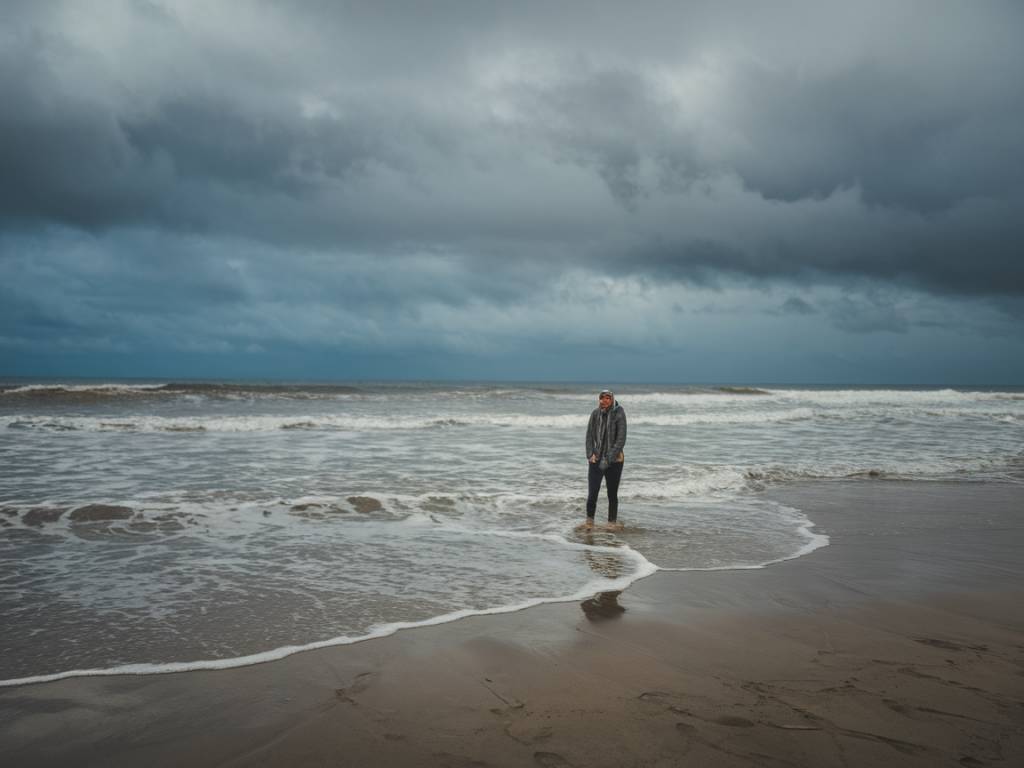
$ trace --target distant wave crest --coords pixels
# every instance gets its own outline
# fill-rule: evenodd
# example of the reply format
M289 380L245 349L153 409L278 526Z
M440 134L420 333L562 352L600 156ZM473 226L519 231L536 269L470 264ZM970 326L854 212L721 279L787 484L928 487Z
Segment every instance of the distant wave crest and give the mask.
M361 393L361 389L354 386L330 384L283 384L194 382L128 384L118 383L0 385L0 397L20 400L41 401L70 401L77 402L95 400L132 399L174 396L199 396L230 399L269 397L296 399L309 399L332 398Z

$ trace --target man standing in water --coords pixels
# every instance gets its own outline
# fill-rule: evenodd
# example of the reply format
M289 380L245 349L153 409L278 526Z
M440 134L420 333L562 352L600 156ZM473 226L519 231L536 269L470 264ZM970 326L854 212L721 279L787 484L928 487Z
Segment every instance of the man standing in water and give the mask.
M589 462L588 493L586 508L587 519L583 527L588 529L593 527L597 501L602 480L605 480L608 499L608 529L621 530L623 526L617 522L617 492L623 469L627 426L625 412L617 402L612 391L604 389L599 395L598 407L591 414L586 434L586 453Z

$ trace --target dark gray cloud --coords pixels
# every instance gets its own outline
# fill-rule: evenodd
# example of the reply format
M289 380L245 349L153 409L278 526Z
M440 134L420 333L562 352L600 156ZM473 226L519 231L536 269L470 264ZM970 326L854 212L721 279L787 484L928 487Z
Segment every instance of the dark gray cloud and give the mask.
M129 148L119 136L115 115L100 109L81 96L66 92L50 69L42 52L48 42L35 30L19 30L22 35L14 36L9 29L0 48L0 98L6 106L0 125L0 172L4 181L0 188L0 220L10 223L25 219L33 223L59 222L84 227L96 222L144 220L157 202L143 168L138 167Z
M713 281L727 274L757 279L778 278L797 279L804 283L865 277L878 280L903 282L943 293L983 296L1024 297L1024 262L1020 257L1024 234L1024 222L1017 212L1024 209L1024 198L969 200L944 213L903 215L886 209L856 207L851 210L848 199L830 199L809 204L814 210L795 225L766 220L761 230L750 233L730 233L721 239L689 237L685 234L647 239L626 246L626 260L615 254L609 257L624 270L644 270L670 278ZM750 229L741 223L737 229Z
M805 300L797 296L789 296L779 308L778 311L785 314L808 315L814 314L818 311L815 307Z
M965 310L965 324L990 337L1011 335L1024 315L1024 144L1024 49L1018 44L1024 9L1019 3L670 2L618 3L225 3L203 8L183 1L7 3L0 13L0 212L4 339L117 339L119 329L172 343L183 326L196 338L217 326L234 346L331 338L332 328L346 327L345 339L480 349L540 338L547 327L568 338L608 301L622 304L615 344L672 343L673 310L700 296L701 307L738 306L743 294L753 315L794 323L824 320L853 337L894 331L906 337L946 321L903 297L929 295ZM770 301L746 296L751 289L771 292Z
M837 189L859 187L865 204L929 213L944 210L966 200L1021 195L1024 179L1024 150L1007 127L1022 125L1021 103L1024 88L1018 79L1007 80L993 67L1024 63L988 61L991 68L961 61L975 76L941 84L922 79L923 72L888 69L883 62L867 61L837 72L796 79L792 71L781 72L750 67L736 79L735 124L741 125L750 143L735 154L735 169L747 185L769 198L787 201L827 196ZM957 94L958 89L990 88L987 98L979 98L968 90ZM931 76L945 78L949 73L944 66Z
M891 302L880 300L876 297L869 297L865 299L854 299L848 296L844 296L829 307L836 328L854 333L870 333L881 331L896 333L906 333L911 326L905 314Z
M1024 55L1008 30L1021 28L1024 14L1016 4L988 4L968 14L954 3L941 14L932 3L891 12L888 28L835 29L852 14L837 3L830 13L793 3L749 15L701 3L680 7L652 2L647 13L586 5L493 7L453 2L418 10L384 4L267 6L248 2L229 7L248 16L232 38L217 39L185 5L112 3L102 6L123 28L77 30L74 3L13 6L0 50L0 92L7 117L0 125L0 166L11 180L0 192L0 216L9 221L40 220L93 228L136 225L230 233L299 244L456 245L483 239L511 241L545 229L546 221L522 198L532 193L550 207L595 196L590 179L599 180L624 210L610 213L600 200L589 201L591 222L567 222L561 236L582 244L594 220L610 232L632 223L630 213L646 205L660 210L643 225L663 230L681 267L716 268L709 249L735 253L723 266L745 272L790 274L794 265L888 276L902 272L927 278L932 260L913 257L931 244L926 237L883 245L884 253L824 253L803 237L807 222L794 222L786 233L752 232L755 242L729 248L728 228L680 243L673 226L703 183L733 176L763 204L821 200L844 190L857 190L861 216L852 226L872 227L874 208L934 218L949 257L937 271L948 273L983 229L979 252L1002 254L1021 239L1016 215L1024 194L1024 149L1017 138L1024 127ZM810 39L829 32L837 36L832 52ZM553 32L561 22L573 26L573 43ZM989 267L1012 268L1014 261L994 254ZM963 283L941 274L934 282L952 288ZM1021 291L1017 274L1002 289ZM637 266L668 258L651 254ZM965 217L959 207L985 208ZM759 29L779 39L758 40Z

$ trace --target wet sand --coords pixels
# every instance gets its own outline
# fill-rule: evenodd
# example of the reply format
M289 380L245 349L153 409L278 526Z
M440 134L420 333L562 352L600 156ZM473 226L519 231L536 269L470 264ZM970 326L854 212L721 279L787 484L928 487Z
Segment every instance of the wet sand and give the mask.
M1024 766L1024 486L1010 484L862 482L806 484L771 493L774 499L802 508L831 539L830 547L758 571L660 572L618 595L606 594L580 604L559 604L402 632L388 638L292 656L281 661L242 669L142 677L83 678L0 690L0 753L11 766L678 766Z

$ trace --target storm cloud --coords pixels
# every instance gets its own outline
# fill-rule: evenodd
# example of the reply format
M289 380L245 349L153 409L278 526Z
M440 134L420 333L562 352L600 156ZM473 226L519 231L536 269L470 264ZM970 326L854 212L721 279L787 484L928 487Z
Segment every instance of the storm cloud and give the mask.
M945 333L988 339L1013 337L1024 321L1024 47L1024 8L1018 3L557 3L203 3L202 2L6 3L0 30L0 274L5 350L145 346L258 352L277 345L338 345L367 354L435 347L468 354L551 346L545 328L583 356L593 318L614 318L608 341L636 350L677 349L684 315L743 302L748 324L772 316L795 336L826 318L836 339ZM706 333L735 345L743 334L723 321Z

